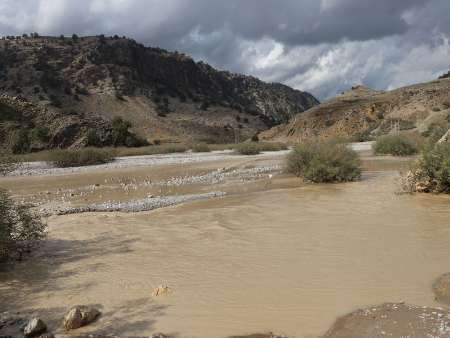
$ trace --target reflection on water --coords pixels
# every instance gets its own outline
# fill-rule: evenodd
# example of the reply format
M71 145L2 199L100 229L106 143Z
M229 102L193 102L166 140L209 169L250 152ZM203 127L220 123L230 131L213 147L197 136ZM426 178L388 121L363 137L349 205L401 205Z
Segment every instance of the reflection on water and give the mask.
M362 182L346 184L306 186L294 189L275 190L236 196L141 214L85 214L51 218L50 240L40 254L44 258L37 266L30 262L22 265L14 272L1 275L0 304L11 304L14 308L54 309L79 304L101 304L106 315L89 330L130 335L145 335L157 331L176 333L183 337L224 337L228 335L266 331L274 331L294 337L316 337L325 331L337 317L358 307L390 301L402 301L422 305L435 305L430 287L434 278L450 269L450 198L441 196L413 196L396 194L395 171L366 175ZM152 289L161 284L168 284L173 291L170 295L155 299L151 297Z

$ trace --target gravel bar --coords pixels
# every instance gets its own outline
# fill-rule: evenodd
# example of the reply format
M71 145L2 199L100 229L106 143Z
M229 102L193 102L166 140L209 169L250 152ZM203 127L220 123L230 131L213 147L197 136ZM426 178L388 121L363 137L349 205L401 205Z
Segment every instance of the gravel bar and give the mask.
M227 194L224 192L209 192L211 193L184 195L149 197L142 199L123 202L106 202L98 204L89 205L84 207L57 207L53 209L45 208L40 209L40 213L45 216L56 215L64 215L81 213L96 212L138 212L149 211L170 206L178 205L182 203L209 199L214 198L223 197Z

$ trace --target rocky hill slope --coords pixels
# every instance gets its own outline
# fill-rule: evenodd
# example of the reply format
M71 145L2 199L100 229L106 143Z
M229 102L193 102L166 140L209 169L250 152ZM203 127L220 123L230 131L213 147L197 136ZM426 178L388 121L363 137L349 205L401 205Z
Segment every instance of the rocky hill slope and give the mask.
M2 94L0 98L0 142L1 148L8 149L15 153L24 153L54 148L82 147L87 146L139 146L147 143L129 130L129 126L119 118L109 121L97 115L80 113L73 111L64 112L50 110L45 107L29 102L19 97L12 97Z
M260 131L284 122L317 104L317 100L311 95L280 84L265 83L255 78L216 70L202 62L196 63L186 55L155 48L148 48L131 40L117 36L109 38L103 36L91 37L41 37L35 35L18 38L3 38L0 42L0 94L21 98L47 111L72 116L83 114L86 123L90 122L89 118L109 120L119 116L131 121L137 133L150 141L157 139L179 141L190 140L212 142L226 142L248 138Z
M443 133L450 128L450 78L445 77L428 83L410 86L386 92L372 90L366 87L358 86L305 112L296 116L291 122L277 126L268 131L263 132L260 138L267 140L273 140L293 142L298 142L313 138L322 138L342 137L360 141L396 130L420 133L427 136Z

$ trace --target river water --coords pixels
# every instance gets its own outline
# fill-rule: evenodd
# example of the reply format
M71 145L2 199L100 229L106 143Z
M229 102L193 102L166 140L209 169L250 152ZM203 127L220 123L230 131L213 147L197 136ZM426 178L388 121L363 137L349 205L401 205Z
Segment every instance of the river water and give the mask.
M433 280L450 269L450 199L445 196L397 194L397 171L366 172L361 182L333 185L307 185L291 189L275 189L262 192L239 194L221 199L200 202L139 214L84 214L53 217L49 219L49 239L34 259L19 265L15 270L0 274L0 310L33 310L50 319L51 325L58 325L61 316L68 307L78 304L97 304L104 314L99 321L80 331L136 335L147 335L158 330L178 337L211 338L240 334L271 331L299 338L318 337L326 331L338 317L358 308L379 303L404 301L411 304L437 306L431 290ZM171 293L160 297L152 297L152 289L162 284L170 286Z

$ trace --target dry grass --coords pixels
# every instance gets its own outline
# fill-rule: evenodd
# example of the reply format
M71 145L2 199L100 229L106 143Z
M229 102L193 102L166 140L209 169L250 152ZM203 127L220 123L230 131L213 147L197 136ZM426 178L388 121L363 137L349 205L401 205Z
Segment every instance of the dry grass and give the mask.
M53 151L50 155L49 163L56 167L63 168L69 167L86 166L102 164L107 163L113 161L115 156L114 151L108 149L92 148L83 148L85 149L73 150L61 150Z
M133 156L154 155L160 154L183 153L191 149L194 152L222 151L227 150L235 150L243 145L249 143L229 144L198 144L169 143L165 144L131 148L126 147L110 148L100 148L102 149L113 152L114 156L121 157ZM15 155L13 160L20 162L25 162L42 161L51 162L54 157L54 153L60 150L47 150L39 152L20 155ZM283 143L256 142L252 142L258 148L260 152L265 151L279 151L288 149L287 145Z

